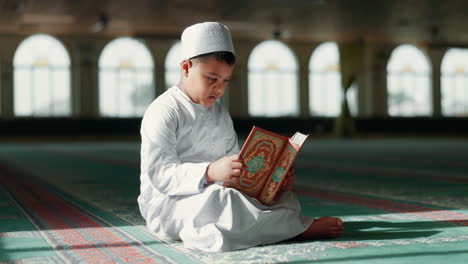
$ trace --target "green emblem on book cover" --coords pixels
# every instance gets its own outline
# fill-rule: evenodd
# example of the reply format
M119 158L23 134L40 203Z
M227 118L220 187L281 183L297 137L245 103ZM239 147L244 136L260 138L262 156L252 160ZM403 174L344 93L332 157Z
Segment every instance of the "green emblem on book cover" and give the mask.
M248 162L248 169L252 174L260 172L264 167L264 164L265 162L262 156L259 156L252 158L253 159Z
M275 182L279 182L281 180L281 176L283 175L285 171L284 171L283 167L278 167L272 175L272 177L274 181Z

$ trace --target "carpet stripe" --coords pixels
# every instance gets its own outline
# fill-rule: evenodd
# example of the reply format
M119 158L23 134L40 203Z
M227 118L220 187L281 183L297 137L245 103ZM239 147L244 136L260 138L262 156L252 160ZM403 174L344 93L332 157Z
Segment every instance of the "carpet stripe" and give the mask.
M83 261L90 262L142 263L175 263L166 257L155 252L117 228L106 224L53 195L30 179L16 173L10 168L0 165L0 178L6 188L27 213L46 238L57 251L70 262L75 263Z
M320 161L320 162L309 161L305 162L301 162L297 161L295 164L296 168L311 169L323 169L335 171L345 172L349 173L350 172L362 174L371 174L388 177L410 178L428 180L443 182L447 182L468 183L468 175L464 174L460 174L459 176L450 176L445 173L440 173L432 171L422 170L393 168L385 167L372 167L358 166L348 165L340 163Z
M299 188L294 191L300 195L341 202L347 204L353 204L366 207L387 211L401 213L408 213L417 215L421 217L433 220L441 221L461 226L468 226L468 214L433 208L425 206L414 205L405 203L367 197L350 194L339 193L312 188L302 189L304 188Z
M356 166L330 161L304 161L298 160L294 163L296 168L313 169L324 169L343 172L350 172L372 174L378 174L379 176L418 179L429 180L441 182L445 182L468 183L468 174L461 174L453 173L449 176L444 172L439 172L431 170L417 169L406 169L391 167L361 166L363 165ZM139 161L133 161L124 159L110 158L110 159L103 156L65 151L55 150L39 145L33 147L35 150L54 155L66 156L111 164L136 168L140 167Z
M421 158L420 154L417 155L413 154L405 157L400 154L402 153L392 154L387 153L378 155L362 154L354 153L351 155L348 153L338 153L328 154L320 153L309 157L314 160L318 159L340 163L344 161L354 163L386 165L398 165L416 167L442 167L447 168L468 169L468 164L463 159L461 155L457 157L463 160L455 160L452 158L441 160L439 156L435 156L430 158Z

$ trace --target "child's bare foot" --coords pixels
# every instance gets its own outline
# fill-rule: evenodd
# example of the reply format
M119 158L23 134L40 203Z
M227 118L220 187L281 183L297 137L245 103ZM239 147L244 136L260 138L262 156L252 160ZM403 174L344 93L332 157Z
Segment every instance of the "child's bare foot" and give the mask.
M307 239L315 239L334 238L340 236L343 230L343 221L339 218L325 216L314 220L307 230L302 234L302 238Z

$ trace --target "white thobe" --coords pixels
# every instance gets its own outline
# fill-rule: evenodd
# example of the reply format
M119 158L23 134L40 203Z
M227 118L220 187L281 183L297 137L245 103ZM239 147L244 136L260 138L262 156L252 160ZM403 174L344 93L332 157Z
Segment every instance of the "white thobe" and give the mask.
M210 252L227 251L246 248L262 244L272 243L291 238L305 231L312 221L310 218L300 216L300 205L293 193L285 191L273 206L266 206L234 189L225 187L220 184L207 185L205 177L206 169L209 163L228 155L237 154L239 150L237 138L230 115L218 101L210 109L194 102L178 87L174 86L153 101L144 114L141 127L141 192L138 198L139 207L142 215L146 219L148 229L158 237L184 241L184 247Z

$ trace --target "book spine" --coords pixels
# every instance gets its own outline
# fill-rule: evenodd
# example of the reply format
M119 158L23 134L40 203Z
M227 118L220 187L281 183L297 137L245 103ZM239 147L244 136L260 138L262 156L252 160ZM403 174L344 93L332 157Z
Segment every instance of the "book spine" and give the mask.
M268 178L265 185L259 195L258 200L267 205L271 205L274 201L277 194L280 190L283 182L288 172L295 160L298 154L300 147L290 141L285 147L281 155Z

